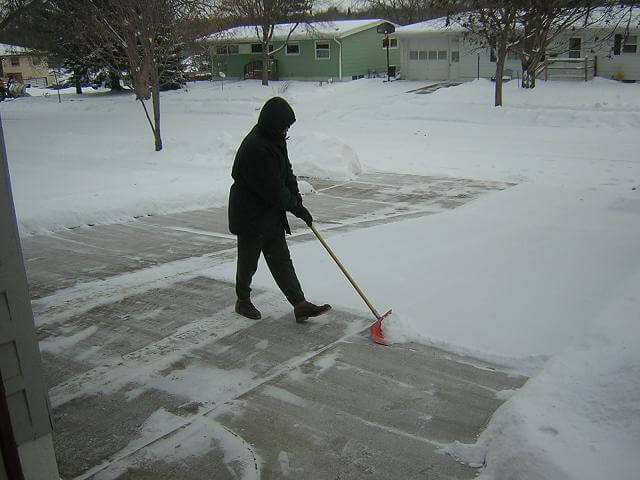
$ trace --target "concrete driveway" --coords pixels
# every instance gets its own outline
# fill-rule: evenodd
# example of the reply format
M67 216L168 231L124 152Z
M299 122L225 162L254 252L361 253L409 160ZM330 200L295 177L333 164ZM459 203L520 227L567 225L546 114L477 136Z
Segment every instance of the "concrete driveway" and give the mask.
M85 226L54 234L22 239L46 378L50 387L56 451L63 479L451 479L473 478L478 471L442 453L442 448L453 441L472 443L503 399L497 392L519 388L526 380L501 367L415 343L383 347L372 343L367 333L371 318L338 308L306 324L297 325L283 296L276 290L256 292L255 299L266 317L256 322L233 314L234 286L210 273L212 267L235 259L235 239L227 233L225 209L210 209L179 214L143 217L123 225ZM379 174L368 174L346 184L307 178L318 192L304 199L325 234L437 213L511 185L462 179ZM314 240L301 223L294 223L293 243Z

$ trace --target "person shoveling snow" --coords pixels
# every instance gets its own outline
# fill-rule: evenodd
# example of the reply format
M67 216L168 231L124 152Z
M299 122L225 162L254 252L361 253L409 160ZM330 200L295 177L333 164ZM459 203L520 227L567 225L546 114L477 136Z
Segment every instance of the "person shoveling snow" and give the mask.
M235 158L232 170L233 183L230 190L228 207L229 229L237 238L238 251L236 277L236 313L251 319L261 319L261 313L252 303L250 297L252 279L257 269L260 252L264 256L270 271L278 286L293 307L296 322L301 323L312 317L325 313L331 309L330 304L316 305L306 300L292 262L284 233L292 234L286 216L287 210L311 227L313 222L312 215L303 205L296 178L288 157L286 141L289 128L296 121L293 109L283 98L273 97L265 103L260 113L258 122L242 141Z

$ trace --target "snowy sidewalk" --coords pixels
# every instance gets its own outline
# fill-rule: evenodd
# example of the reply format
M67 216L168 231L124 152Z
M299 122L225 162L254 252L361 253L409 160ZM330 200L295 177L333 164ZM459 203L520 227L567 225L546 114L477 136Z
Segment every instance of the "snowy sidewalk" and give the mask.
M372 319L338 308L306 325L295 325L290 309L278 291L257 291L254 299L266 318L256 323L233 314L234 286L212 274L212 267L235 259L234 238L227 234L225 208L144 218L126 224L85 227L50 235L24 238L23 246L53 411L56 449L63 478L128 479L282 478L345 479L474 478L475 470L438 451L452 441L472 442L505 397L498 392L518 388L525 380L495 366L414 343L384 348L371 343L366 329ZM330 233L428 214L459 206L489 191L509 187L505 184L446 178L369 174L344 184L309 179L318 193L304 198L322 231ZM313 241L306 228L295 222L292 242Z

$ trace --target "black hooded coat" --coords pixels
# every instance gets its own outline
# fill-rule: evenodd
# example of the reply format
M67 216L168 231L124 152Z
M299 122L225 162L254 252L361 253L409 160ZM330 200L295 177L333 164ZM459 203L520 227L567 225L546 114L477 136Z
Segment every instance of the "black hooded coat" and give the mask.
M260 112L258 122L244 139L236 154L232 170L233 183L230 190L228 213L229 229L235 235L273 236L282 234L283 230L290 234L290 228L286 216L286 210L295 213L302 205L302 200L287 152L285 130L296 121L292 107L283 98L275 97L267 101Z

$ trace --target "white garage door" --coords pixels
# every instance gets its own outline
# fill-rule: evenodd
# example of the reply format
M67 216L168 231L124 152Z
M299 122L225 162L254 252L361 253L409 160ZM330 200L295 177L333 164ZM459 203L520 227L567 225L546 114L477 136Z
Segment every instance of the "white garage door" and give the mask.
M449 56L448 39L445 37L427 37L423 38L410 39L408 43L409 47L408 58L408 77L412 80L448 80L450 76L449 67L450 61Z

